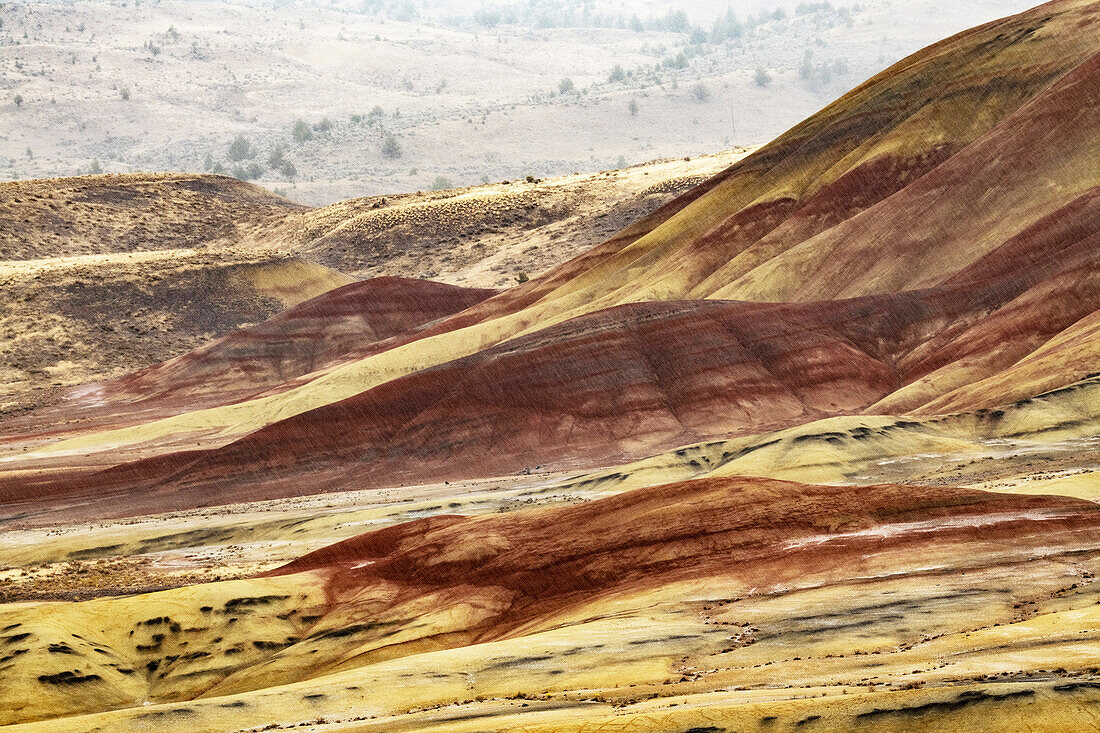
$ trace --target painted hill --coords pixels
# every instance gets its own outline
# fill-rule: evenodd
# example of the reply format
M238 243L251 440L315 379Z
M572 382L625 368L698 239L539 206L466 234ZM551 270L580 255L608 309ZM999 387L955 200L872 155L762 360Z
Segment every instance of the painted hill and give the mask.
M70 386L122 375L183 354L359 276L436 277L469 287L512 285L520 273L535 275L581 252L628 222L650 212L748 153L741 149L692 159L663 160L615 171L543 180L491 184L469 189L355 199L319 209L300 206L250 184L222 176L173 174L105 175L0 184L0 306L0 412L21 413L40 405L65 401Z
M936 44L868 81L798 127L579 255L502 292L392 276L347 283L164 362L74 390L54 406L0 423L0 602L0 645L0 723L19 731L449 731L718 731L1091 730L1100 693L1100 370L1096 357L1100 322L1100 1L1058 0ZM538 205L502 240L478 229L530 192L492 189L386 203L369 200L261 217L235 241L187 256L306 268L302 256L363 270L414 261L426 242L399 243L417 231L458 239L453 274L512 260ZM584 227L580 216L541 223L532 242ZM500 248L480 260L469 240L481 236ZM123 255L168 261L174 254L129 251ZM293 277L256 278L277 290Z
M496 292L488 289L468 289L430 281L387 277L355 282L336 288L288 309L255 326L245 328L177 358L114 380L80 385L59 406L42 409L23 419L7 421L8 431L41 430L51 426L55 434L143 423L153 415L164 416L182 413L203 405L219 405L246 399L269 390L287 390L295 378L384 348L385 342L484 300ZM74 411L73 402L84 408Z
M716 479L656 486L570 507L544 508L480 517L438 516L367 533L306 556L263 577L81 604L19 604L0 608L1 667L7 683L0 694L0 724L63 717L66 731L127 730L154 723L162 730L232 730L247 726L349 724L352 729L463 729L467 719L494 716L493 730L574 730L612 717L620 724L680 730L704 722L725 726L770 721L783 730L811 718L823 729L889 730L895 719L966 726L976 720L1042 724L1077 719L1078 703L1096 699L1094 687L1051 683L1040 671L1056 666L1071 676L1095 662L1096 586L1070 571L1051 572L1047 558L1072 555L1092 564L1100 537L1100 508L1090 502L1054 497L1014 497L974 491L883 485L854 490L754 479ZM106 629L91 628L88 620L110 616ZM1035 706L1022 712L1012 702L1025 698ZM50 730L50 720L21 730ZM875 688L890 679L895 691Z
M133 445L135 459L205 448L205 453L148 461L107 475L140 477L139 484L102 485L106 494L176 497L180 505L284 495L343 485L349 479L376 484L494 475L538 466L570 469L619 462L692 441L778 429L833 415L983 409L1031 395L1021 386L1031 353L1045 369L1026 380L1034 394L1074 382L1091 373L1088 320L1098 310L1095 159L1100 145L1100 61L1091 31L1100 18L1096 3L1062 1L958 35L905 60L742 161L578 258L449 318L386 341L383 348L326 366L262 396L112 431L85 434L27 453L26 461ZM1052 348L1059 358L1040 360Z

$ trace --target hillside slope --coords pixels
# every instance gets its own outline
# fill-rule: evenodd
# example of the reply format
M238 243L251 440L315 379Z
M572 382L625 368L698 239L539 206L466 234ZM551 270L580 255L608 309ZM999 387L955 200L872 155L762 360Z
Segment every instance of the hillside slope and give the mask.
M387 483L490 475L533 467L573 468L619 462L695 440L777 429L832 415L915 411L943 397L953 410L979 409L1028 391L1010 388L1028 354L1054 348L1080 350L1082 357L1047 360L1036 392L1070 384L1089 374L1089 341L1072 335L1100 306L1097 278L1095 160L1100 149L1100 57L1094 44L1100 9L1095 2L1060 0L938 43L876 77L762 149L577 258L448 318L389 340L361 358L333 363L258 397L117 430L85 434L28 453L19 459L63 468L63 456L126 448L128 458L162 457L110 476L138 476L139 484L114 486L121 496L137 489L188 503L204 497L263 498L339 486L350 479Z
M659 161L615 171L446 191L355 199L319 209L300 206L257 187L225 176L174 174L103 175L0 183L0 303L6 308L0 323L0 411L10 413L65 400L70 385L114 377L185 353L360 276L438 277L450 283L478 287L512 285L520 273L535 275L584 250L633 219L655 209L748 153L745 149L694 158Z
M479 517L437 516L367 533L306 556L265 576L82 604L17 604L0 608L1 667L7 683L0 692L0 723L43 721L18 730L136 730L154 723L160 730L215 731L342 724L349 730L469 729L578 730L613 719L616 725L658 730L759 725L794 731L812 720L822 730L897 730L896 720L967 729L980 720L996 729L1009 720L1044 732L1059 723L1079 723L1097 692L1086 676L1096 661L1098 506L1060 497L1013 497L974 491L885 485L851 489L752 479L712 479L656 486L576 506L538 509Z

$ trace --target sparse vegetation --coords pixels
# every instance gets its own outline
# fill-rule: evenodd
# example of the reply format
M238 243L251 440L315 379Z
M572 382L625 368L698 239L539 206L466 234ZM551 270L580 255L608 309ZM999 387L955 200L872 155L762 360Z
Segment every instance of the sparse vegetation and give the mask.
M242 135L238 135L230 144L227 151L228 160L236 162L253 159L257 154L256 150L249 140Z
M576 89L574 82L569 78L563 78L559 85L559 93L563 95L575 93Z
M402 147L394 134L388 132L383 136L381 150L382 154L386 157L392 159L400 158L403 154Z
M232 174L235 178L242 180L255 180L261 177L264 172L264 168L260 163L253 161L246 165L238 165L233 167Z
M693 86L691 91L692 95L697 101L704 102L709 100L711 96L711 93L709 89L702 81Z
M454 182L448 178L440 175L435 177L431 185L431 190L437 191L451 189L455 187Z
M276 171L289 180L293 180L297 175L297 168L286 156L285 149L281 146L276 146L269 154L267 158L267 164L270 169Z
M762 67L758 67L754 74L753 81L757 86L762 88L767 86L771 83L772 79L766 70Z
M295 141L299 143L303 143L312 139L313 135L312 127L302 119L297 119L292 128L292 135Z

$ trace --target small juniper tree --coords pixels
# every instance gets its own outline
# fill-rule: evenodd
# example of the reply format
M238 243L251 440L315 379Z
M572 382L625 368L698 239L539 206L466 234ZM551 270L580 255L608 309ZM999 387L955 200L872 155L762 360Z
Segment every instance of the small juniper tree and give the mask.
M754 83L760 87L766 87L772 81L771 77L763 67L758 67L754 75Z
M242 135L238 135L229 146L228 151L228 158L232 161L241 161L254 158L256 155L256 151L248 140Z
M268 166L274 169L279 169L286 161L285 152L282 146L277 146L272 149L267 158Z
M292 135L295 141L299 143L303 143L313 138L313 133L311 128L308 123L301 119L298 119L294 124L292 130Z
M401 146L396 137L391 133L387 132L383 137L381 151L385 157L393 159L401 157L403 153Z

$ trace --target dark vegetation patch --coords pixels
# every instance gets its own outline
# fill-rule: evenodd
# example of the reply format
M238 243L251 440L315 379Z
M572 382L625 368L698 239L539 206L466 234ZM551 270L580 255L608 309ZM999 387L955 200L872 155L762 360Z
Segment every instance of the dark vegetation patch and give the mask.
M1061 692L1069 692L1084 689L1089 689L1100 690L1100 682L1076 682L1057 685L1052 688L1054 691Z
M383 628L401 623L397 621L387 621L385 622L371 622L359 624L354 624L349 626L327 631L318 632L307 637L316 640L342 638ZM395 630L386 635L397 633Z
M178 675L173 676L179 679L182 679L214 675L223 676L239 670L235 665L230 667L223 667L189 671ZM162 677L167 676L167 671L159 675Z
M156 617L137 622L134 626L155 626L171 624L173 620L167 616L163 616L161 617Z
M555 657L548 655L537 655L539 656L519 657L500 661L483 668L483 671L498 670L511 668L527 664L551 660Z
M156 537L141 539L139 553L146 553L154 550L180 549L180 548L210 544L231 540L233 536L232 532L224 529L198 529L176 533Z
M952 712L985 702L998 702L1011 699L1027 697L1034 695L1034 690L1022 690L996 695L991 694L981 691L969 691L961 693L953 700L926 703L921 705L901 708L876 709L856 715L857 720L874 720L892 716L915 717L930 714L939 714Z
M236 612L240 609L268 605L289 599L290 595L267 595L265 596L237 598L228 600L224 606L225 610Z
M839 442L846 438L848 434L841 432L825 432L823 433L796 436L792 440L793 444L816 441Z
M54 674L49 674L39 675L37 679L40 683L58 685L76 685L98 681L102 680L101 675L95 674L81 675L78 669L73 671L65 671Z
M721 459L725 460L730 457L741 457L753 452L776 444L782 441L779 439L775 439L773 440L748 446L747 446L739 450L736 454L724 453Z
M28 653L30 651L27 649L16 649L11 652L0 659L0 664L2 664L10 661L21 655Z
M135 719L142 720L150 720L185 717L189 717L196 711L192 708L182 707L184 708L176 708L139 714Z
M104 555L117 554L123 549L123 545L119 544L77 550L67 553L68 558L77 560L95 558Z

